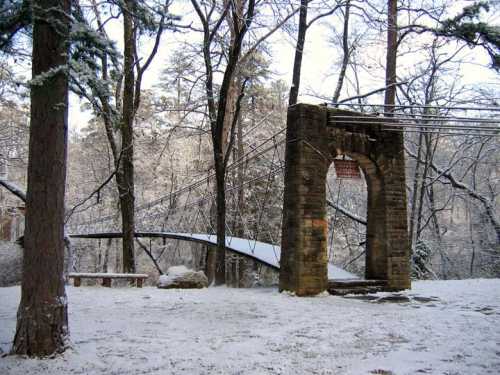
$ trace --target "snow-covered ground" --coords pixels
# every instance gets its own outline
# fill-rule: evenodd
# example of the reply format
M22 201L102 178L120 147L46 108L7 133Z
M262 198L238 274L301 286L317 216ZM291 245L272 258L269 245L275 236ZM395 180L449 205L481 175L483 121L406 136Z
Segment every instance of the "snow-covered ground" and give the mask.
M39 360L23 359L11 356L0 358L0 374L51 374L120 374L426 374L500 374L500 279L490 280L439 281L415 282L412 290L404 293L410 300L405 302L386 302L327 296L300 298L278 293L276 289L230 289L223 287L198 290L161 290L153 288L138 288L68 287L72 349L55 359ZM19 287L0 288L0 350L9 351L15 328L15 318L20 292Z

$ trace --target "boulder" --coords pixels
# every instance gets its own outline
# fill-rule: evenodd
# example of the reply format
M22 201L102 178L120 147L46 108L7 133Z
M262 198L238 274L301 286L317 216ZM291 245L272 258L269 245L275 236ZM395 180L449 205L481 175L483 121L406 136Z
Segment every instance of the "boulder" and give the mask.
M194 271L187 268L183 266L175 266L169 268L166 274L160 276L158 284L158 288L163 289L196 289L208 287L208 280L206 276L203 271Z
M0 287L4 287L13 285L20 284L22 275L22 269L23 257L22 248L16 243L12 242L0 241Z

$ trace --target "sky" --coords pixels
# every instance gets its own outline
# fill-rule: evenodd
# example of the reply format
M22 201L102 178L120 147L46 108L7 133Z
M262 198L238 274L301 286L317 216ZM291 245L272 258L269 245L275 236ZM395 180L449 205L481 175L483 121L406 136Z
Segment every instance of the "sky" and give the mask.
M332 96L336 83L337 75L335 65L340 59L339 50L331 43L332 35L331 30L332 24L338 26L338 20L329 17L318 22L308 29L302 68L301 87L299 101L313 103L326 101L313 95L317 93L328 98ZM284 32L278 31L269 40L269 45L272 52L271 69L274 73L272 78L283 80L290 84L293 65L295 42L294 38ZM500 89L500 84L497 73L485 67L489 62L489 57L477 48L473 50L466 47L462 52L472 62L459 67L462 82L467 85L475 85L480 81L485 87L490 86ZM200 36L181 33L174 33L167 31L163 35L160 49L155 59L145 75L143 81L143 89L152 88L157 82L157 78L168 63L169 58L180 42L193 39ZM360 70L361 91L365 92L384 86L383 66L385 59L385 52L380 45L375 44L362 50L363 55L370 57L374 67L364 70ZM77 130L85 126L92 114L88 111L83 111L81 107L85 103L81 101L73 94L70 99L70 129ZM179 2L177 6L171 9L174 14L183 14L182 23L188 23L196 16L186 2ZM120 22L116 22L108 28L109 35L116 40L118 48L122 50L122 28ZM400 56L398 62L399 74L414 68L414 56ZM141 49L146 53L152 48L152 40L148 42L141 41ZM464 2L456 1L455 8L459 10ZM379 103L381 98L374 98L373 101ZM346 96L345 90L342 97Z

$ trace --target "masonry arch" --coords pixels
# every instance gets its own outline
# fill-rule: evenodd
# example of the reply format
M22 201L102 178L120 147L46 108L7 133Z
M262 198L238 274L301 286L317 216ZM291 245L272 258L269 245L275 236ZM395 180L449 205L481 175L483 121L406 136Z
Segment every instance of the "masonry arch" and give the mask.
M409 269L409 247L407 227L404 158L402 133L383 131L378 117L368 120L362 114L319 106L299 104L289 108L287 123L287 134L282 241L282 252L280 274L280 290L288 290L300 295L308 295L320 293L326 289L328 281L326 274L327 260L327 234L325 179L329 168L335 156L346 154L358 162L365 175L367 187L367 245L365 275L366 279L385 280L390 291L410 288Z
M366 213L367 224L366 228L365 263L365 270L364 277L368 280L376 279L387 280L386 269L381 264L386 258L386 250L380 240L386 237L386 229L384 212L379 208L385 206L385 196L382 194L384 183L383 173L377 168L377 164L365 155L349 150L337 148L331 151L333 159L344 155L357 162L363 173L364 177L364 189L366 193Z

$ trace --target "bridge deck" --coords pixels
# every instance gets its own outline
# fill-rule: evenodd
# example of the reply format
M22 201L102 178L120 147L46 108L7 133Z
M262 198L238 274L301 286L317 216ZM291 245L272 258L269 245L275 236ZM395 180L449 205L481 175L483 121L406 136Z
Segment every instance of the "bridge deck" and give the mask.
M280 246L253 240L229 236L226 236L226 249L242 255L247 256L275 269L279 269L279 263L281 252ZM217 236L208 234L175 233L165 232L136 232L134 237L161 238L166 238L201 243L208 245L216 245L217 241ZM357 279L357 276L328 263L328 279ZM121 232L109 232L107 233L79 234L72 234L68 237L75 238L122 238Z

